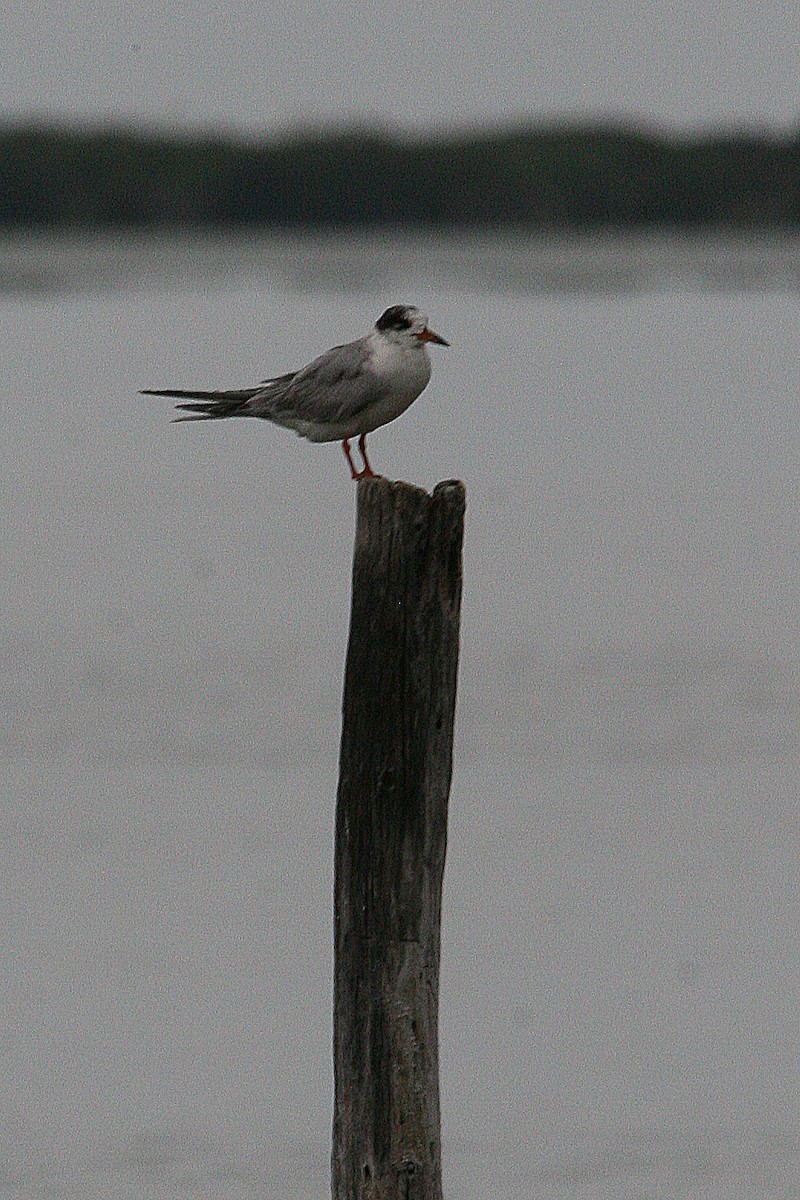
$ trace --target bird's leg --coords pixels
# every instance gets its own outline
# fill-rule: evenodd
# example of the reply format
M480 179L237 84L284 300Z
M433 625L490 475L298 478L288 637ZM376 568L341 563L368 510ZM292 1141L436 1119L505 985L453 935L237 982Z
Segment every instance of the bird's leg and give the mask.
M362 434L359 439L359 449L364 462L364 467L359 477L379 478L373 471L368 461L366 449L366 434Z
M342 443L344 453L346 457L351 470L351 475L354 480L358 480L360 477L354 465L350 450L349 439L345 438Z
M375 478L377 477L370 467L365 450L365 435L362 434L359 440L359 446L364 462L364 466L361 471L357 471L353 462L349 443L349 439L345 438L342 443L344 453L350 466L352 478L357 481L363 478Z

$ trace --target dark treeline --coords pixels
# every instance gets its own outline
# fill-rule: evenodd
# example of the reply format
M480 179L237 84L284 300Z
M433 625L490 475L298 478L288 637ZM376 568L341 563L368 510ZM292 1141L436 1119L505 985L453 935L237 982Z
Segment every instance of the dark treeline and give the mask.
M409 225L460 227L512 224L542 230L721 225L744 227L797 225L800 220L800 132L783 139L745 134L681 137L621 128L526 128L411 138L367 131L306 133L259 141L135 133L118 129L90 130L8 126L0 129L0 224L32 227L71 227L208 225L286 227Z

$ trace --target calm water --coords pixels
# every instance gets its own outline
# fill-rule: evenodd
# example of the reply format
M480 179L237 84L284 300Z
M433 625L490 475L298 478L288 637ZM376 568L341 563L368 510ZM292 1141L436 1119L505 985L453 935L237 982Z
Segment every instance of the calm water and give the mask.
M389 302L417 301L453 348L436 352L433 383L403 419L371 437L371 460L381 472L425 485L459 475L468 487L462 663L445 903L441 1016L445 1189L450 1200L796 1197L800 1188L799 1048L800 654L798 375L800 248L797 242L395 240L13 242L0 251L0 327L6 383L2 426L3 766L0 980L5 1017L0 1087L0 1198L314 1198L328 1195L332 853L342 671L347 631L355 495L340 448L312 446L270 425L171 426L169 402L137 397L139 387L249 384L362 332Z

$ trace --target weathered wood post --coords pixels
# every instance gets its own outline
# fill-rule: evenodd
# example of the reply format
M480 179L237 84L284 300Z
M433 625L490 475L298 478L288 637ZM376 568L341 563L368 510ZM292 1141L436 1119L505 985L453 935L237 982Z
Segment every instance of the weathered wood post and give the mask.
M438 1016L441 898L446 845L458 655L465 490L459 481L438 484L432 496L410 485L377 479L359 483L350 634L345 675L335 854L334 1070L335 1076L332 1169L332 1200L440 1200L442 1194L438 1060Z

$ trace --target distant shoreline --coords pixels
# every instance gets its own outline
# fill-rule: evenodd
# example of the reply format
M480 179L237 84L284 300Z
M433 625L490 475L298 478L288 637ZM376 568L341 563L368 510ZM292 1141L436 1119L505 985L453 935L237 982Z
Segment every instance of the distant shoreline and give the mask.
M784 137L735 132L680 135L621 125L549 125L405 136L369 129L306 131L264 139L142 132L126 128L75 128L37 124L0 125L0 224L5 228L92 231L103 229L237 229L292 230L425 228L439 231L513 229L531 233L727 229L797 229L800 225L800 130Z
M182 228L90 229L32 228L7 230L0 244L0 296L26 296L103 290L180 288L206 293L211 286L321 294L394 293L401 280L404 294L415 295L450 287L465 293L535 295L627 295L676 289L712 293L797 293L800 289L800 229L651 229L559 232L494 229L443 230L397 229L388 230L274 229L245 226L236 229L186 226Z

